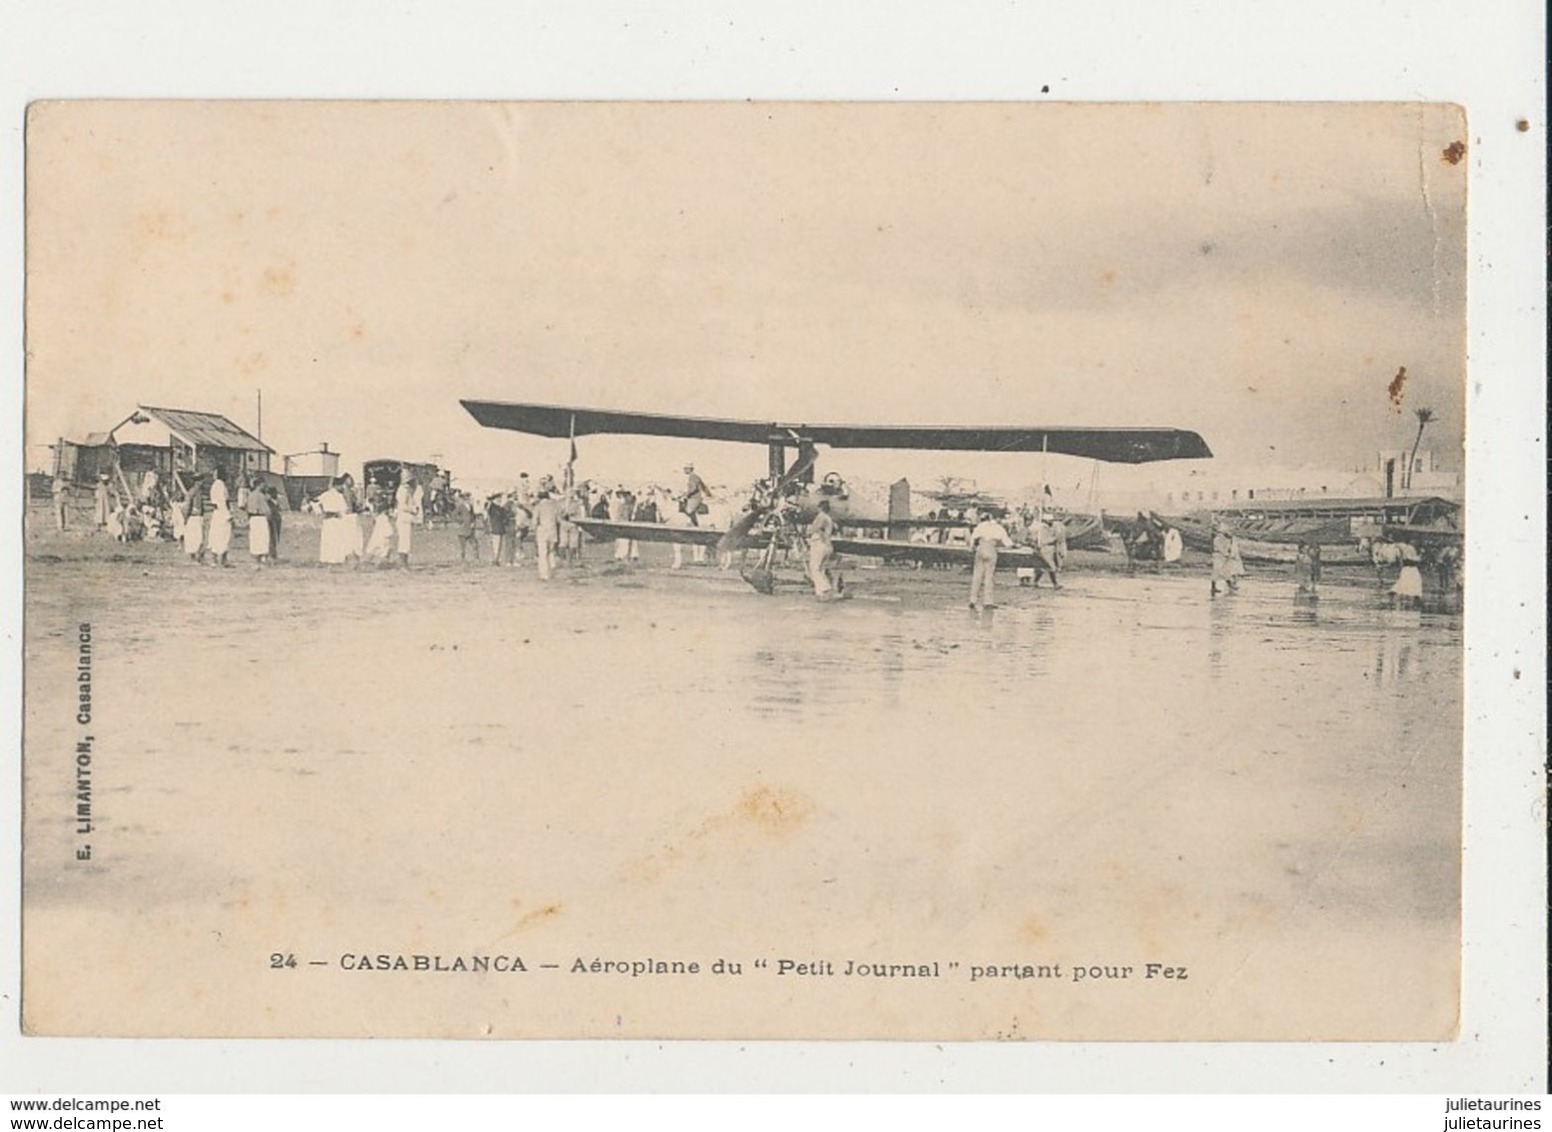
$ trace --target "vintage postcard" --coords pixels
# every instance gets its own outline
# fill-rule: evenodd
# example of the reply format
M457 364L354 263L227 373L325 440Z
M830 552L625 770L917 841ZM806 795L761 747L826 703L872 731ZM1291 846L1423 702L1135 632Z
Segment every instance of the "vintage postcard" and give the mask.
M107 102L36 103L27 122L23 1022L36 1036L1441 1041L1460 1015L1467 122L1442 104L325 103Z

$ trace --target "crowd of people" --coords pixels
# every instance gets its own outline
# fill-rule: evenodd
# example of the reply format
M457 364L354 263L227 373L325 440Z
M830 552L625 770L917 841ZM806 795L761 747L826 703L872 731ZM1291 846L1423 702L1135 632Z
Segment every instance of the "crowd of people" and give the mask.
M517 567L533 561L541 578L550 578L556 566L580 563L587 540L578 519L726 530L733 525L732 500L719 499L687 463L683 485L676 491L653 483L639 488L586 481L562 488L553 476L520 475L514 488L477 497L453 487L444 473L423 486L407 464L395 482L375 477L359 488L350 474L335 477L302 507L321 516L316 561L330 567L409 567L415 550L416 528L438 521L451 527L463 562ZM285 502L276 485L219 469L167 481L153 469L141 473L132 485L125 476L99 475L92 489L92 526L117 541L172 540L195 562L230 567L234 529L245 529L248 555L261 567L279 559ZM1019 584L1038 587L1046 577L1056 589L1068 558L1067 525L1062 514L1026 506L1010 512L941 509L911 531L914 543L965 547L971 551L971 607L992 607L995 569L1000 548L1028 548L1031 562L1018 568ZM1374 542L1373 562L1387 593L1397 605L1417 605L1423 599L1425 570L1439 577L1442 590L1460 589L1459 546ZM841 525L829 502L847 497L838 480L817 489L818 504L794 530L805 575L820 600L845 596L834 542ZM1130 561L1174 562L1181 556L1180 533L1155 515L1143 511L1122 536ZM1247 571L1236 533L1220 519L1212 527L1210 595L1235 594ZM1320 545L1301 541L1292 562L1297 597L1315 599L1323 574ZM72 485L58 475L51 490L55 523L64 531L72 505ZM708 561L706 542L672 542L672 568ZM613 541L612 557L623 564L640 560L639 542L622 536ZM762 497L758 484L744 511L777 502ZM734 555L723 548L718 563L728 569Z
M994 607L994 580L1000 549L1026 547L1032 552L1032 565L1018 568L1019 584L1038 587L1042 578L1049 576L1053 588L1060 588L1059 573L1065 566L1068 555L1067 529L1065 520L1060 514L1034 510L1026 506L1006 516L1006 522L991 513L982 515L972 509L966 517L971 524L966 539L973 552L969 608L979 611Z
M542 476L535 485L524 472L513 490L489 494L481 505L467 491L455 491L452 497L451 522L458 540L460 561L481 562L481 534L489 539L491 566L521 566L525 561L524 545L531 537L536 566L541 579L549 579L556 565L581 561L582 533L571 521L586 514L587 488L561 489L551 476Z
M278 545L283 504L275 485L254 483L242 476L234 487L230 473L219 468L210 473L192 475L186 482L180 478L171 490L157 470L147 469L133 486L121 473L116 483L105 473L98 476L92 488L92 526L117 541L127 543L162 540L176 541L194 560L228 566L234 524L241 523L247 528L250 553L261 562L271 559ZM63 476L56 476L51 490L56 529L66 530L71 506L71 486Z

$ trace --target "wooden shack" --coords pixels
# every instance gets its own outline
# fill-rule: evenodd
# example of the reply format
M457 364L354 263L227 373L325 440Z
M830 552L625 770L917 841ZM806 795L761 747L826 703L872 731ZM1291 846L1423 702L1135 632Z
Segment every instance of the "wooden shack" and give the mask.
M78 442L61 439L55 447L55 471L78 485L91 484L102 474L117 482L138 485L148 471L155 471L163 481L185 480L193 473L208 475L219 467L233 480L254 479L269 471L274 450L221 414L142 405L107 432L90 434Z

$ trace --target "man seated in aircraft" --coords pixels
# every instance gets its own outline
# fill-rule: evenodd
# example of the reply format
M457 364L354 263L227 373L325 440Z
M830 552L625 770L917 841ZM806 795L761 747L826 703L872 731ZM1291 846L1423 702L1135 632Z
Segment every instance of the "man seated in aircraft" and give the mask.
M848 495L848 490L842 477L837 472L830 472L824 476L818 489L820 495L836 499L846 499Z

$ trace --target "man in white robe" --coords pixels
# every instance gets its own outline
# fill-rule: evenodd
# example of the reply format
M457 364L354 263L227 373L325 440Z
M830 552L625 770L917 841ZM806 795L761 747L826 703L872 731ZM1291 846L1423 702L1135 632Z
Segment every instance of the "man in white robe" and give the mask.
M397 549L401 566L407 567L412 550L414 526L421 522L421 491L411 471L405 469L401 482L395 494L395 528L397 540Z
M214 558L216 565L223 567L228 565L226 558L232 538L232 519L229 503L229 491L222 472L217 470L210 488L210 500L212 509L208 517L206 537L208 549Z
M336 479L318 498L317 503L323 517L320 539L319 561L324 564L335 565L343 564L349 555L351 547L351 537L345 525L348 505Z

